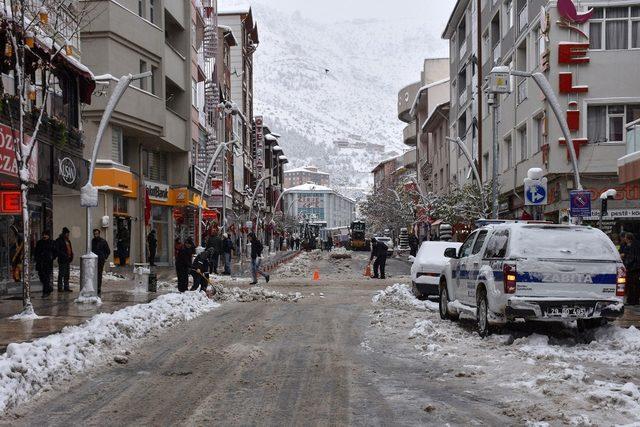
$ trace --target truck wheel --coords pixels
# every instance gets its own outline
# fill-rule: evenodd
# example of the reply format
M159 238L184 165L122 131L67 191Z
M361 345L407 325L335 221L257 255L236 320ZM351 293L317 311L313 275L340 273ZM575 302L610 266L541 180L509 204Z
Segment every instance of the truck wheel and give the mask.
M481 337L484 338L488 336L490 332L488 317L488 303L486 295L486 291L482 290L477 294L477 322L478 332Z
M448 309L448 303L449 301L447 287L446 283L442 283L440 287L439 294L439 313L442 320L453 319Z
M425 298L423 294L419 291L415 282L416 281L412 281L412 292L417 299L422 300Z

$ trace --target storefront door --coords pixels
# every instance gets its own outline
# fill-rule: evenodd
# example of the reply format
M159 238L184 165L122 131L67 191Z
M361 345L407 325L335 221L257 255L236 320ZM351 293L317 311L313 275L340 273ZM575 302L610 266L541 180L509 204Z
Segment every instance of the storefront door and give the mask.
M157 243L156 262L161 263L169 263L169 249L170 245L169 238L169 219L170 209L162 206L152 206L152 215L151 228L155 230L156 232Z
M131 237L131 218L127 216L115 216L114 219L115 224L114 231L114 241L116 247L114 253L114 264L122 266L129 264Z

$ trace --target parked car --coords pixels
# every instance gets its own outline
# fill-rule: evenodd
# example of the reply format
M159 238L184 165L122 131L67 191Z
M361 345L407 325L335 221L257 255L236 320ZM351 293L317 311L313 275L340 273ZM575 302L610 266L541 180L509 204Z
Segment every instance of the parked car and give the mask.
M439 290L440 278L444 272L445 266L449 263L450 259L444 256L447 249L459 250L463 243L436 241L427 241L422 243L411 266L412 291L417 298L422 298L439 295Z
M452 258L440 279L440 317L455 318L462 313L475 318L481 337L489 334L491 327L518 320L559 321L576 320L579 329L594 327L623 314L623 299L625 292L626 272L616 247L602 231L591 227L513 222L483 226L471 234L459 250L447 250L445 255Z
M386 236L377 236L374 238L378 241L384 242L387 246L388 248L387 255L389 256L393 256L394 250L394 246L393 242L391 238Z

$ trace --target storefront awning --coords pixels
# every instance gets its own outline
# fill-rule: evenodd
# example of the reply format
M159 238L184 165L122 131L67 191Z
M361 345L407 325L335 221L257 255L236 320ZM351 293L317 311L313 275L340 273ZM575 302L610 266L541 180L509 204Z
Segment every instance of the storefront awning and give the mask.
M137 181L131 172L116 168L96 168L94 172L93 180L92 184L99 189L103 191L108 191L117 192L127 197L133 198L137 198L138 192L138 183Z

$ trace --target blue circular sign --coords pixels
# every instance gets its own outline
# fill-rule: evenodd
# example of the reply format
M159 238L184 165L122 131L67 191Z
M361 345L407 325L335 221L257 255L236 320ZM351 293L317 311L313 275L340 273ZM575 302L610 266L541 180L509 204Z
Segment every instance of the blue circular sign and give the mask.
M529 202L533 204L542 204L546 199L546 190L543 185L535 184L529 187L526 193L526 197Z

